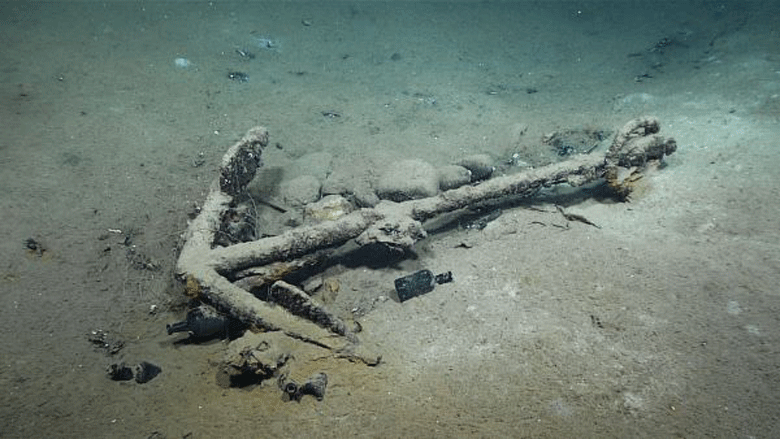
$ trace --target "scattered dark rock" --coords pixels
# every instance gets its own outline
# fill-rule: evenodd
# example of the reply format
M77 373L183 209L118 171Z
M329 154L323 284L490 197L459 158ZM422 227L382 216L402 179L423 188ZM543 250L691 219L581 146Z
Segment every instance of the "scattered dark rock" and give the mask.
M121 340L117 340L110 336L108 332L101 330L95 330L90 333L88 340L97 348L103 351L107 355L115 355L124 347L125 343Z
M115 363L108 366L107 371L108 377L114 381L128 381L134 378L137 383L142 384L147 383L161 373L162 369L158 366L148 362L144 361L131 368L124 364L126 363Z
M230 71L227 75L228 79L238 82L243 83L248 82L249 77L246 73L237 71Z
M126 252L126 257L132 268L139 270L157 271L161 269L161 265L148 255L139 252L137 247L128 244Z

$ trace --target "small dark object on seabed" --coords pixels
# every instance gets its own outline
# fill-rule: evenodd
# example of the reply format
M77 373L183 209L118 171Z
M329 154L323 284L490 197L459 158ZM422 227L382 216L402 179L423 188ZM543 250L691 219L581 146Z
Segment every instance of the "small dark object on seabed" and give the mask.
M243 83L248 82L249 76L245 73L237 71L230 71L227 75L228 78L234 81Z
M310 378L304 385L300 387L299 392L300 395L312 395L320 401L324 398L325 392L327 386L328 380L326 373L318 373Z
M283 383L280 379L280 386L282 390L288 398L290 400L299 400L299 387L297 383L293 380L288 381Z
M442 273L435 276L435 280L437 284L441 284L448 283L453 281L453 277L451 271L447 271L446 273Z
M37 256L41 257L46 250L46 248L38 241L31 237L24 241L25 246L29 253Z
M289 400L299 401L305 395L312 395L320 402L324 397L328 381L327 375L324 373L319 373L314 375L302 385L300 386L293 380L285 381L286 375L280 376L279 385Z
M395 287L400 303L409 299L432 291L437 283L440 284L451 282L453 280L451 271L434 276L431 271L426 269L418 271L410 275L399 278L395 280Z
M111 364L107 369L107 372L110 379L116 381L127 381L133 379L133 370L129 367L122 363Z
M325 111L321 111L322 116L332 119L341 117L342 116L340 112L333 110L329 110Z
M136 383L143 384L150 381L154 378L161 373L162 369L158 366L148 362L144 361L137 365L134 369Z
M178 332L186 332L190 334L191 338L200 340L218 337L229 337L232 322L230 318L220 314L209 306L202 305L189 311L184 321L166 325L166 328L169 335Z
M158 366L148 362L144 361L132 368L125 365L125 363L115 363L110 365L107 369L108 377L114 381L129 381L135 377L135 381L140 384L147 383L161 373L162 369Z

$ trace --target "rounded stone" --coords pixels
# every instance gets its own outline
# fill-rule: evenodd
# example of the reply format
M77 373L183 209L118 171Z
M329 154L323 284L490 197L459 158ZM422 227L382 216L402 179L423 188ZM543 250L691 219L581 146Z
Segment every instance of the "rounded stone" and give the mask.
M304 214L307 219L313 219L317 221L331 220L335 220L353 211L353 206L343 197L339 195L329 195L316 202L306 205L304 209Z
M317 178L309 175L305 175L280 183L279 194L287 205L293 207L300 207L318 200L320 196L321 184Z
M409 159L390 164L377 182L376 193L380 198L395 201L403 201L429 197L437 194L439 185L438 174L435 168L427 162L416 159Z
M456 188L467 184L471 182L471 171L459 165L449 165L438 169L439 188L444 191Z
M484 180L490 178L495 170L493 158L486 154L476 154L464 158L457 163L459 165L471 171L471 182Z

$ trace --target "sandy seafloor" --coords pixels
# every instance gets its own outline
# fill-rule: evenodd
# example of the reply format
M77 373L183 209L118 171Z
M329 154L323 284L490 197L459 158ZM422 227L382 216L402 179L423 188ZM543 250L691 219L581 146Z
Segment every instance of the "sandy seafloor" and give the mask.
M780 413L780 18L779 2L683 1L351 2L0 2L0 329L0 438L494 437L777 438ZM530 204L507 209L484 230L449 230L417 243L417 256L390 267L336 267L326 274L339 282L338 306L359 312L365 333L379 342L384 360L376 368L334 359L300 367L329 374L326 398L284 402L274 381L237 390L219 387L214 376L226 343L182 344L165 332L165 324L181 319L183 298L172 272L189 215L204 198L224 150L253 125L269 128L272 146L264 153L267 195L316 154L318 178L341 174L367 185L392 161L415 157L440 167L473 153L489 153L499 164L518 152L529 162L555 158L541 136L562 129L614 129L639 115L655 115L679 147L662 168L645 176L642 190L627 204L581 191L564 196L549 192ZM392 279L420 268L453 272L455 281L402 304L392 298ZM137 363L143 359L162 366L162 374L146 384L109 381L104 370L113 362ZM94 330L126 342L112 357L88 341ZM552 205L558 203L601 226L564 222ZM28 237L45 247L41 255L27 250ZM247 74L246 83L228 79L231 70ZM257 46L259 36L275 41L271 49ZM255 59L243 59L235 49L253 51ZM153 265L139 268L135 254Z

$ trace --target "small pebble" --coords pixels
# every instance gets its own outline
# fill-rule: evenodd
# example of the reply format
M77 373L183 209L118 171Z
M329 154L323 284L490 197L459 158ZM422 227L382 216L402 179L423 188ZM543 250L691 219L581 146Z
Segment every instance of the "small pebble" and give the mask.
M176 67L183 68L187 68L192 66L192 62L185 58L179 57L174 60L174 65L175 63Z

